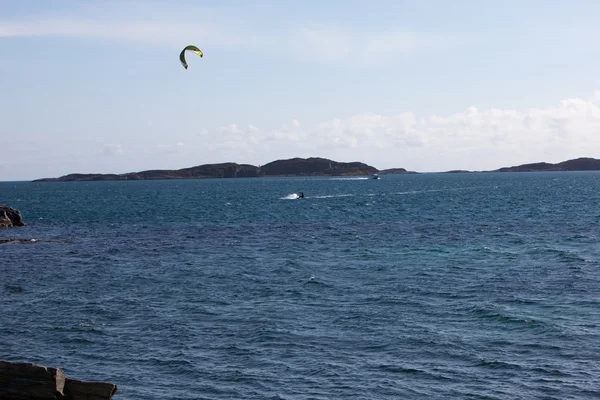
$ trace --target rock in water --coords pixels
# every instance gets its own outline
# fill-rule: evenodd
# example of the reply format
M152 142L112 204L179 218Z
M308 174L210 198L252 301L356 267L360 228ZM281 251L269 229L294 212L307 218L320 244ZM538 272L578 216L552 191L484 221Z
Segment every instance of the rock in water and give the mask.
M23 221L22 217L19 211L13 208L4 205L0 205L0 228L14 227L19 226L23 226L25 225Z
M65 395L65 400L110 400L117 390L117 386L115 384L103 382L85 382L66 378L65 387L64 391Z
M66 378L62 369L48 367L27 363L0 361L0 399L21 400L54 400L58 399L69 400L110 400L117 390L117 386L111 383L101 382L83 382Z
M4 361L0 361L0 399L8 399L19 400L23 399L40 400L62 398L64 394L65 377L63 371L57 368L51 368L25 363L13 363Z

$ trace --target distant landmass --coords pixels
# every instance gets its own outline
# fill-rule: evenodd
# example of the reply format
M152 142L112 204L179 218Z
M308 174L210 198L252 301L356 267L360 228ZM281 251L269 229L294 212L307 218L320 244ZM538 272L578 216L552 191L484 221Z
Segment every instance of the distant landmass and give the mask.
M176 170L151 170L119 174L85 174L75 173L55 178L47 178L37 179L32 182L102 181L133 180L199 179L221 178L273 177L278 176L364 176L376 173L380 175L399 174L417 174L418 172L407 170L403 168L394 168L381 170L361 162L339 162L323 158L312 157L310 158L295 158L283 160L277 160L261 166L256 166L248 164L227 163L207 164ZM500 172L533 172L556 171L585 171L600 170L600 160L583 157L554 164L543 162L500 168L496 170L486 171L450 170L445 173Z
M446 173L479 173L502 172L534 172L567 171L591 171L600 170L600 160L592 158L587 158L583 157L580 158L569 160L555 164L543 162L518 165L519 166L503 167L495 170L485 171L453 170L443 172Z
M407 171L406 169L402 168L393 168L389 169L379 170L378 173L380 175L399 174L417 174L417 172L413 171Z
M34 182L98 181L135 180L195 179L216 178L236 178L259 177L290 176L357 176L370 175L376 173L390 173L388 171L396 171L394 173L408 173L405 169L401 168L390 170L378 171L375 167L359 162L344 163L322 158L295 158L284 160L277 160L261 166L257 166L246 164L229 163L207 164L176 170L151 170L121 174L71 174L56 178L46 178L34 180Z
M585 171L600 170L600 160L592 158L584 158L580 158L569 160L555 164L543 162L519 165L520 166L504 167L491 172L530 172L553 171Z

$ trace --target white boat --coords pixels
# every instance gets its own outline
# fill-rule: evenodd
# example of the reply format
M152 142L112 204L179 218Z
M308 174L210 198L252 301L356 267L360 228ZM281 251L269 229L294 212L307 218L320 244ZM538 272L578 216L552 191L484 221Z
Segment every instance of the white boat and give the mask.
M371 179L380 179L379 175L377 173L373 173L370 178Z

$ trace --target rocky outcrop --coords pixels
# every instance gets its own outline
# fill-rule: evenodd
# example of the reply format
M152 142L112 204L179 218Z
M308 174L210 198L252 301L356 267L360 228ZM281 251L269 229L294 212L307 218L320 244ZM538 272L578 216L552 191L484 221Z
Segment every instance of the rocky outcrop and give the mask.
M117 387L115 384L103 382L85 382L66 378L64 393L64 400L104 400L111 399L117 391Z
M37 365L28 363L16 363L4 361L0 361L0 399L21 400L110 400L117 390L117 386L111 383L101 382L83 382L66 378L62 369Z
M0 228L16 227L25 225L23 221L22 217L19 211L13 208L4 205L0 205Z
M4 239L0 239L0 244L7 243L13 243L11 242L20 243L25 243L34 242L37 240L33 239L14 238L8 238Z
M64 388L66 379L62 370L55 368L51 368L23 363L12 363L4 361L0 361L0 398L17 400L26 399L38 400L53 399L64 397Z

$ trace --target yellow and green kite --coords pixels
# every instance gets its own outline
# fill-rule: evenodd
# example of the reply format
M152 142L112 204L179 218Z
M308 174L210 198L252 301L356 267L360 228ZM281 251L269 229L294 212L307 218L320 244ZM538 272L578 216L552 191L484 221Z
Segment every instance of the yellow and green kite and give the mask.
M193 45L187 45L181 52L179 57L182 64L185 69L187 69L188 65L185 58L185 52L187 51L191 51L195 53L200 57L203 57L203 52L197 47Z

